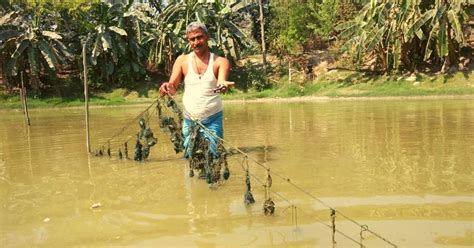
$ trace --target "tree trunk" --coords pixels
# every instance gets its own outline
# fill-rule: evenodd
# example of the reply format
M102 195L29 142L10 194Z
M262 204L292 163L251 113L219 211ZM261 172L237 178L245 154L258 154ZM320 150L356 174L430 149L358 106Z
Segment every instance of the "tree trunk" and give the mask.
M264 20L263 11L262 0L259 0L260 19L261 38L262 54L263 71L266 79L266 50L264 32Z

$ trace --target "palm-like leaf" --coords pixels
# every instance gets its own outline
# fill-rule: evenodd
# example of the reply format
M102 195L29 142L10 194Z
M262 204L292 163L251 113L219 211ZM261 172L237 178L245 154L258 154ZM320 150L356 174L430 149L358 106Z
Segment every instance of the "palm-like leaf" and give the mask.
M58 59L57 61L56 55L52 48L47 44L45 40L39 40L37 44L40 51L43 57L46 61L49 67L49 68L54 70L56 65L58 64Z
M6 60L4 70L6 75L12 77L17 76L19 70L28 72L32 82L39 82L39 75L48 71L55 71L60 63L66 62L70 58L68 50L61 41L62 36L51 30L51 26L46 25L47 11L38 8L34 9L27 9L23 12L15 11L1 18L4 23L0 32L0 53L2 58ZM37 20L43 20L42 24ZM61 57L60 61L57 57Z
M171 2L158 17L158 21L154 24L157 30L147 32L142 42L150 44L150 52L149 59L159 64L164 63L168 65L172 63L171 59L178 53L182 53L188 50L187 42L184 38L186 25L192 21L196 20L205 23L208 27L211 36L210 43L211 49L220 50L231 59L240 57L240 50L249 46L244 33L232 21L234 13L232 12L231 5L221 1L204 1L188 0L179 2Z
M108 28L109 30L114 32L122 36L127 36L127 32L123 29L120 28L116 26L109 26Z
M455 38L458 43L463 44L465 43L464 35L463 34L462 29L459 18L456 13L454 9L451 9L447 11L447 15L449 22L451 25Z
M362 58L383 51L384 55L379 57L387 72L398 68L401 63L406 69L410 65L402 63L411 63L409 59L402 60L402 50L405 54L414 54L427 60L433 55L432 50L436 49L436 56L443 58L455 52L448 44L455 42L461 45L465 44L461 24L465 15L463 10L466 6L463 0L453 0L448 3L444 0L437 1L435 6L421 14L421 2L416 0L405 0L397 1L383 0L380 4L375 0L371 0L354 20L338 26L337 29L342 30L339 37L343 39L347 39L346 46L355 46L355 49L348 49L348 51L355 51L355 58ZM423 49L415 44L423 44Z
M99 74L98 81L110 81L109 76L113 75L121 53L123 53L123 49L120 49L123 45L122 37L127 37L128 35L126 30L122 27L124 14L126 10L124 5L120 4L110 5L103 3L99 3L95 4L92 4L90 9L86 11L78 9L76 15L86 28L82 36L88 51L87 55L92 65L97 65L100 60L100 67L95 67L97 72L95 73Z

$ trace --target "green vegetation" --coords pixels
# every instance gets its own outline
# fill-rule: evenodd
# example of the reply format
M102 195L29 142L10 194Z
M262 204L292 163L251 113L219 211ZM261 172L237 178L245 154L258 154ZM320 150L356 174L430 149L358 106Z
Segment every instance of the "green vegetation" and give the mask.
M346 45L348 50L352 49L358 63L362 63L367 58L374 56L384 72L391 72L400 68L411 71L429 62L429 65L447 68L457 64L461 52L461 48L467 46L463 31L467 29L466 22L473 7L464 0L418 1L412 0L394 1L384 0L379 2L372 0L360 12L356 18L338 26L342 31L340 37L347 40Z
M262 0L265 26L265 43L268 53L265 75L261 61L248 61L261 53L261 39L259 1L218 1L187 0L149 1L145 4L138 4L133 1L112 1L116 4L108 4L101 1L70 1L0 1L0 100L3 108L19 107L18 89L23 79L27 89L30 106L76 106L82 103L83 54L86 60L92 104L124 104L149 101L158 95L154 90L168 78L174 61L179 54L190 52L185 37L185 27L190 22L198 20L207 24L211 35L210 44L213 51L230 59L233 64L231 76L237 87L225 99L308 96L392 96L473 94L472 86L467 79L471 77L474 58L472 54L474 49L472 32L474 4L467 0L302 0L274 1ZM323 72L329 68L329 73L310 73L322 63L328 63ZM300 77L317 75L314 81ZM289 76L289 71L300 72L298 76ZM333 72L335 68L350 69ZM324 51L325 57L314 51Z
M223 100L248 100L264 98L318 97L327 97L331 98L342 97L403 97L436 96L460 96L471 95L474 99L474 87L473 72L465 74L460 72L446 75L430 75L421 74L414 76L369 76L363 73L346 71L338 71L324 74L314 81L302 81L289 84L287 77L283 77L276 87L266 89L259 91L252 89L245 92L236 88L223 95ZM149 103L158 98L159 94L156 88L148 90L144 88L138 91L121 88L115 89L109 92L96 94L91 97L90 102L91 106L122 105ZM83 107L83 98L54 98L29 98L28 103L30 108L57 107ZM8 95L0 93L0 109L21 108L20 96L16 95ZM178 94L178 99L182 96Z
M243 94L229 94L224 96L224 99L245 99L264 98L268 97L275 98L283 98L305 96L346 97L367 97L410 96L436 96L459 95L474 95L473 73L466 74L459 72L454 74L431 76L421 74L417 76L375 76L357 72L339 71L340 72L328 73L323 75L316 80L299 83L288 84L287 78L282 78L281 86L261 91L254 91Z
M65 97L80 88L83 69L82 59L84 46L90 85L92 91L110 90L119 87L134 89L141 86L135 82L164 81L168 76L175 58L183 52L189 52L185 38L185 28L189 22L200 20L208 24L211 35L210 49L235 61L240 58L241 50L249 46L246 37L233 21L239 17L239 13L231 11L230 5L218 1L212 2L190 0L186 1L168 1L167 5L154 1L150 4L117 3L112 5L102 2L84 2L78 5L75 1L69 4L44 1L16 5L4 4L0 5L0 64L3 85L10 90L18 86L21 81L21 71L24 75L24 81L31 95L39 97L48 96Z

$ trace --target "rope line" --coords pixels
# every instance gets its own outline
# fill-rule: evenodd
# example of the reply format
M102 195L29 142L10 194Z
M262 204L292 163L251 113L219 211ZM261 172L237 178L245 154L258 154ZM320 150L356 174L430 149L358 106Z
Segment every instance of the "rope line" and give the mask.
M193 120L196 124L200 126L204 132L220 141L224 144L227 144L230 148L235 150L244 156L241 165L242 169L245 171L259 183L263 186L267 185L254 174L249 171L249 165L248 161L249 159L261 167L269 171L269 167L260 162L229 142L218 136L201 123L199 119L195 117L183 108L181 108L182 113ZM273 171L272 174L285 181L311 198L317 201L335 213L337 213L354 224L359 226L362 230L370 233L396 248L397 246L383 237L379 234L369 229L367 225L363 225L345 215L341 212L333 208L306 190L292 182L290 178L287 178ZM158 109L154 108L150 113L149 109L159 102L160 98L156 100L130 121L110 138L101 145L101 148L108 144L108 149L110 152L110 141L114 139L124 132L128 128L138 119L145 116L147 122L149 122L151 115ZM288 203L296 212L296 206L291 201L275 190L266 187L266 190L269 190L280 198ZM333 230L333 226L326 223L319 218L304 211L300 208L303 213L311 217L319 223ZM356 240L339 230L335 229L337 233L359 245L365 247L362 243ZM135 137L131 136L123 143L125 144ZM166 95L174 101L177 107L177 103L171 95ZM168 108L170 108L167 104L163 104ZM244 167L244 163L246 163L247 168Z
M278 192L270 188L271 193L272 192L279 197L288 203L292 206L294 206L294 205L290 200L286 198ZM264 186L264 184L262 180L260 179L254 174L249 171L249 175L253 177L256 181ZM247 170L243 165L244 163L242 163L241 166L244 171L248 171ZM245 155L243 162L245 162L246 157L247 158Z
M332 226L326 223L321 219L315 216L308 213L300 208L298 208L300 212L301 211L308 216L312 217L315 221L329 228L330 229L332 229ZM343 232L337 229L336 228L336 232L341 235L359 245L364 248L363 244L349 236ZM272 189L269 190L272 192L280 198L290 204L290 207L296 207L290 200L286 198L278 192ZM263 183L263 181L249 171L249 175L253 177L257 182L262 183ZM242 164L241 162L241 166L244 171L246 171L246 169L244 166L245 158ZM366 225L364 225L365 230L368 230Z
M306 215L312 218L318 222L331 229L332 229L332 226L324 222L324 221L309 213L308 213L300 208L298 209ZM337 229L336 228L336 232L341 235L359 245L362 247L366 247L363 244L353 238L349 236L343 232Z
M150 117L156 110L157 109L153 109L151 112L147 112L146 122L149 122ZM129 137L127 140L126 139L124 143L128 142L134 138L136 138L136 136L131 135L133 136ZM144 112L142 112L141 115L137 116L139 117L142 116ZM138 119L136 116L135 121Z
M362 228L366 226L365 230L370 233L384 241L394 247L398 247L396 245L384 238L379 234L369 229L367 226L363 225L330 206L320 199L310 193L299 186L292 182L290 178L287 178L273 171L272 174L287 182L291 185L299 190L314 200L318 201L320 203L324 206L334 211L341 216ZM231 148L237 151L246 157L247 160L250 159L256 164L267 170L271 169L267 166L266 166L252 157L251 157L246 153L237 147L232 145L231 143L218 136L201 123L198 118L196 118L185 109L181 108L184 114L190 118L204 130L205 132L214 137L223 143L227 144ZM254 175L250 173L256 180L262 182ZM347 236L338 230L335 230L343 236ZM271 190L276 194L286 200L286 199L276 192ZM359 242L349 237L352 240L359 244ZM172 96L168 94L168 97L173 98ZM291 202L287 200L290 204Z
M99 147L103 147L107 144L112 140L117 137L121 134L137 120L154 105L160 100L158 99L156 100L144 110L130 121L116 133L113 135ZM128 142L130 139L126 141Z

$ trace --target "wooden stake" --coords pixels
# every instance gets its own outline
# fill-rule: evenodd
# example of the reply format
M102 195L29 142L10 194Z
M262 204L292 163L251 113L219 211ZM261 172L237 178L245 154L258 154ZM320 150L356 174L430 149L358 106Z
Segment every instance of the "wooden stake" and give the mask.
M28 109L27 100L26 88L24 87L23 72L21 72L21 86L20 93L22 105L23 110L25 118L25 121L28 126L30 126L30 121Z
M86 44L87 42L85 40L82 51L83 61L83 69L84 73L83 77L84 83L84 87L85 107L85 111L86 131L86 140L87 152L90 153L90 142L89 123L89 98L88 94L87 71L86 51Z
M331 209L331 213L332 229L332 241L333 247L334 247L336 243L335 238L336 226L335 222L336 216L336 211L333 209Z

